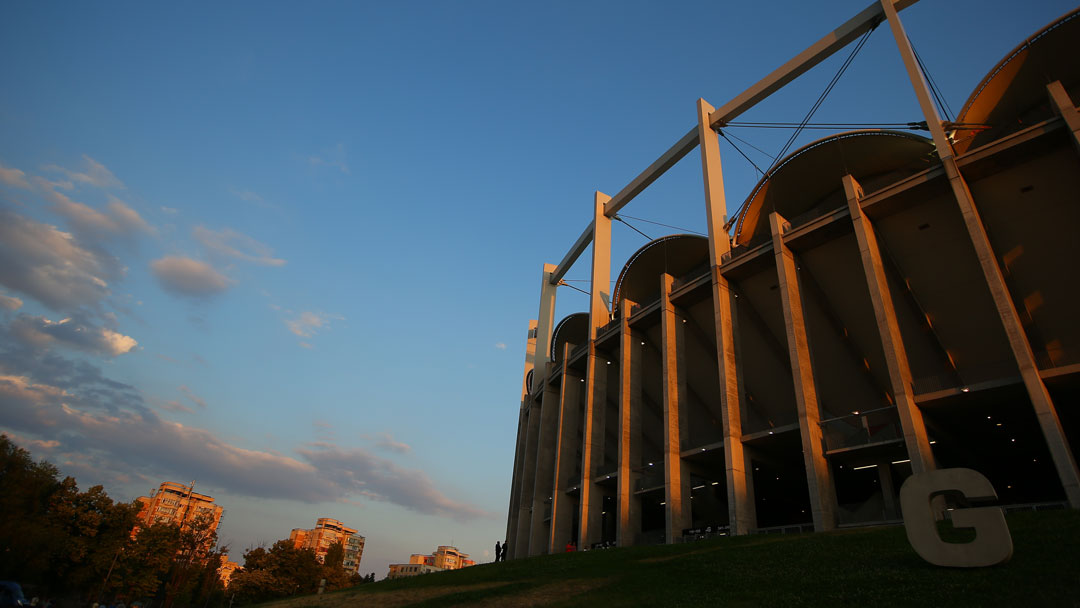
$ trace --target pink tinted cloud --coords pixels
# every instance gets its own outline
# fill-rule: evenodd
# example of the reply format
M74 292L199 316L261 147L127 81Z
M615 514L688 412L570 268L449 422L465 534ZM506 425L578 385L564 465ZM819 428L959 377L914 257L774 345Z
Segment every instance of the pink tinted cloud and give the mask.
M200 298L208 297L219 294L228 289L231 283L229 279L220 273L207 263L181 256L168 256L151 262L151 269L161 285L165 290L178 295Z
M79 408L69 404L78 401L77 391L36 382L25 376L0 375L0 429L12 430L44 442L63 439L67 452L95 459L109 475L193 478L208 486L222 488L233 494L315 503L360 497L395 504L416 512L463 521L492 516L487 511L446 496L423 471L403 467L361 448L341 448L327 441L294 450L295 456L237 446L209 431L161 418L148 408L102 409L88 405Z

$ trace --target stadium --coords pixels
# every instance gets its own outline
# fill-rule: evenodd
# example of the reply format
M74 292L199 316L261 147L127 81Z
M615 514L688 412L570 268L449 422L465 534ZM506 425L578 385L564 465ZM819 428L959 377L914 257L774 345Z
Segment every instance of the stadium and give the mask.
M942 121L896 12L912 2L874 4L719 110L700 100L698 124L615 197L596 195L594 219L560 264L544 266L538 319L530 322L507 530L513 558L597 546L671 543L707 535L802 531L899 522L899 487L911 474L938 468L969 467L988 477L1006 508L1080 508L1080 476L1073 453L1080 445L1080 325L1076 318L1080 295L1072 264L1079 259L1080 125L1080 21L1075 10L1036 32L989 70L954 121ZM739 207L724 199L717 135L730 120L880 23L891 31L923 111L930 137L904 131L860 130L830 135L790 153L769 170ZM627 260L611 285L610 230L614 215L668 168L695 149L700 150L709 237L678 233L648 242ZM554 293L567 268L592 245L590 309L554 321Z

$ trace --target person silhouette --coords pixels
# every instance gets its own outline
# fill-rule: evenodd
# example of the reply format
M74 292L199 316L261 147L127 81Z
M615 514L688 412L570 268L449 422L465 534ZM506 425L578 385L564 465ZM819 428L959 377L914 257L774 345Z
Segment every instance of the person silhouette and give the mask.
M507 541L503 541L502 552L502 557L501 561L505 561L507 557L509 550L509 545Z
M501 545L498 540L495 545L495 562L499 562L502 555L502 549Z

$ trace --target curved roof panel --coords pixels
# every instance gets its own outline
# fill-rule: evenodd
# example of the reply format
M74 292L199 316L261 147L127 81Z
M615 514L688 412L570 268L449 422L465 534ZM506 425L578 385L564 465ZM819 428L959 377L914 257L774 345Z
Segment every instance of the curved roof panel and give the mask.
M959 153L978 147L1053 116L1054 112L1050 106L1046 85L1054 81L1060 81L1075 102L1080 95L1080 10L1076 8L1030 37L1014 49L991 70L967 100L956 121L963 126L957 131L954 148Z
M686 274L698 266L707 264L709 259L707 238L688 234L677 234L659 238L648 243L639 249L629 260L620 272L615 286L612 307L617 317L620 303L624 298L640 304L652 302L660 295L659 277L665 273L678 277Z
M886 130L862 130L838 134L814 142L792 153L759 182L740 210L735 229L735 244L744 246L756 244L770 238L768 215L775 211L796 226L846 204L841 179L846 174L852 174L868 192L926 169L936 156L932 140L908 133Z
M551 361L561 362L564 345L568 342L577 346L587 343L589 338L589 314L584 312L577 312L564 318L554 327L551 345Z

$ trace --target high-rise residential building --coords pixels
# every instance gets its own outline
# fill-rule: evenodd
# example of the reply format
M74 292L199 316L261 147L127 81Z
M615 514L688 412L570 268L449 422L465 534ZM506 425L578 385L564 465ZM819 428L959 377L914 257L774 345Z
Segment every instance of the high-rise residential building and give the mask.
M1036 32L988 70L957 115L943 118L899 17L903 2L880 2L857 15L718 109L701 99L673 145L613 197L595 192L590 222L559 265L543 265L538 319L529 324L507 533L512 558L561 551L570 542L578 547L673 543L705 535L829 529L900 521L900 487L909 476L950 468L971 468L987 478L1004 508L1080 507L1080 415L1075 407L1080 390L1080 282L1073 273L1080 256L1080 204L1080 8ZM738 117L810 68L884 22L875 35L887 37L907 69L901 75L912 88L911 114L886 118L906 127L838 131L778 158L749 191L726 193L720 147ZM627 259L620 271L612 267L612 225L637 195L688 154L700 154L703 189L701 235L677 234L650 241ZM590 306L555 323L556 287L585 250L591 249ZM850 84L861 106L879 110L874 81Z
M344 525L341 521L330 518L319 518L314 529L293 529L290 534L289 540L293 542L293 546L299 549L312 549L315 553L318 560L322 563L330 547L339 542L344 544L345 553L342 567L349 572L358 572L366 538L358 534L356 530Z
M172 482L164 482L148 497L139 497L135 500L140 506L138 517L139 525L146 526L162 522L175 524L184 527L199 519L206 519L211 522L211 530L216 531L223 514L223 507L214 503L214 498L208 495L194 492L194 481L189 485Z
M455 546L438 546L437 550L430 554L412 554L408 564L392 564L387 578L396 578L416 575L439 571L459 569L475 565L475 561L469 558L469 554L462 553Z
M229 560L227 555L221 555L220 560L220 565L218 569L218 573L223 585L227 588L231 581L232 576L237 570L241 569L239 563Z

